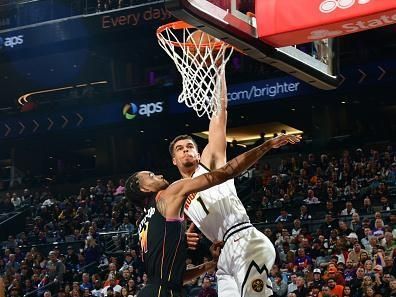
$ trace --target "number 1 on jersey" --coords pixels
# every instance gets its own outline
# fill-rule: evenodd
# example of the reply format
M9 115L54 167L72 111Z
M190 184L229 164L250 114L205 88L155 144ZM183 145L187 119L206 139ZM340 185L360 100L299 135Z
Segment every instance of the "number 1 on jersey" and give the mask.
M203 209L208 216L209 212L201 197L198 197L197 200L201 205Z

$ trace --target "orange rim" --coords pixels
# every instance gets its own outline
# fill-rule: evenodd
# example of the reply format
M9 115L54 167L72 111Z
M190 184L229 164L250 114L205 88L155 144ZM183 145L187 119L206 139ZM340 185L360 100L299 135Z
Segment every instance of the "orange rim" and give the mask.
M191 29L196 28L194 29L200 30L193 26L183 21L175 21L177 22L172 22L161 26L157 29L156 33L158 39L162 39L163 40L167 43L177 47L180 47L197 48L196 44L192 42L179 42L173 41L166 39L162 33L167 30L180 30ZM229 48L231 46L222 41L215 41L217 42L209 43L204 43L200 44L199 48L204 48L209 47L217 49L225 45Z

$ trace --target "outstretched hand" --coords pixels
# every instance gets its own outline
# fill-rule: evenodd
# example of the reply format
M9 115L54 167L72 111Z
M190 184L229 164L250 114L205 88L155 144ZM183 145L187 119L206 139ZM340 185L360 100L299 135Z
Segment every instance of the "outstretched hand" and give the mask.
M291 144L299 143L302 138L300 135L290 135L282 134L268 141L272 142L271 143L271 147L274 148L278 148L290 143Z
M186 232L187 241L188 249L192 250L196 250L199 240L199 234L194 232L195 226L192 222Z

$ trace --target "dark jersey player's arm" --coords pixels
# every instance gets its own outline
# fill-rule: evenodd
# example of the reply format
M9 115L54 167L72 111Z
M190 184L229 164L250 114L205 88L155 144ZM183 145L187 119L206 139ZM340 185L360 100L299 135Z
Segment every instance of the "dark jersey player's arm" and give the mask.
M217 263L217 262L213 260L197 266L193 268L186 270L184 274L183 275L183 285L190 281L195 279L204 273L216 267Z

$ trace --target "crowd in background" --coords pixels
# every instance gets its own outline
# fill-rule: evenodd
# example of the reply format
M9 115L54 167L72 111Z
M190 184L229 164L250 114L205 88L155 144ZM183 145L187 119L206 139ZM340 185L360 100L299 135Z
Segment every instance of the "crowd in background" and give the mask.
M395 263L396 249L396 213L394 208L396 192L396 155L391 145L378 149L353 149L335 153L272 155L257 165L249 177L249 192L246 197L241 197L247 207L252 220L272 241L278 254L276 263L270 272L275 297L323 297L396 296L396 268ZM86 188L81 188L78 194L65 197L45 189L38 191L7 192L0 200L0 207L4 212L29 207L30 217L25 231L14 236L10 235L2 244L0 255L0 271L8 296L50 296L54 294L61 296L135 296L147 281L140 255L138 242L132 234L136 233L135 222L142 212L124 198L125 182L122 178L116 185L112 180L97 180L96 185ZM215 270L208 272L185 286L189 296L217 296ZM188 269L207 260L205 239L203 238L199 255L191 252L186 264ZM110 240L117 241L117 249L109 252L101 233L114 232Z

